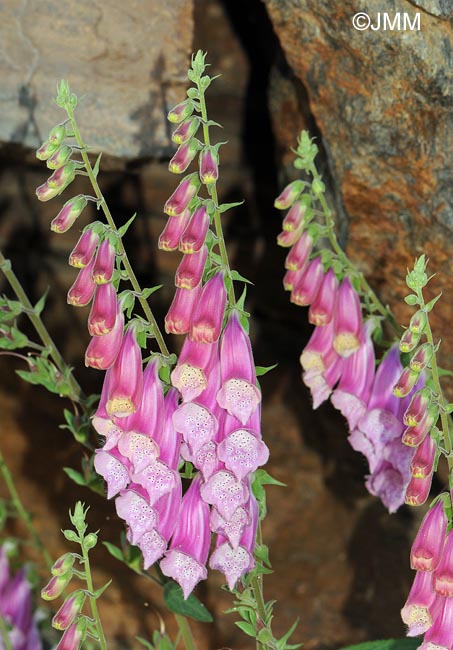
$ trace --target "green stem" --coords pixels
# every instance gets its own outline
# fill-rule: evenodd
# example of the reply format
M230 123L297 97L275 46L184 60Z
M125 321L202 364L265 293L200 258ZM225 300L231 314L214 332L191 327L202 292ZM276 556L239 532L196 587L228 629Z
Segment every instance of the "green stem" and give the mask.
M328 205L324 194L320 193L317 197L322 208L328 233L329 242L332 248L344 266L358 278L362 292L368 296L376 310L389 321L397 334L401 335L401 328L389 307L383 305L367 281L363 273L358 271L349 259L339 244L335 233L334 224L331 211ZM322 181L320 175L314 163L309 166L309 170L314 180Z
M16 489L11 473L0 449L0 472L8 490L14 507L20 517L23 521L35 546L40 552L48 568L50 569L53 563L52 559L41 539L33 524L31 515L25 508Z
M231 272L221 221L221 215L219 209L217 186L216 181L207 188L215 206L214 215L214 224L216 235L218 240L219 252L226 272L230 280L230 285L228 293L229 301L231 306L236 305L236 300L234 290L233 281L231 277ZM197 85L200 97L200 106L203 125L203 135L205 144L208 148L211 144L210 139L206 103L203 88L198 80Z
M3 642L4 650L13 650L12 644L8 633L8 628L4 619L0 614L0 636Z
M129 260L123 243L113 218L98 183L89 159L87 153L87 149L83 141L74 116L73 109L68 106L66 108L76 140L80 149L80 153L82 158L90 181L99 204L102 209L109 226L118 236L118 248L124 266L134 290L138 294L138 298L144 313L152 329L162 355L168 357L170 354L156 320L147 301L142 295L142 290L133 270Z
M263 575L255 575L251 581L251 583L257 607L257 611L261 624L268 629L271 634L272 634L271 628L267 621L268 617L266 611L263 588ZM275 647L274 643L269 642L269 644L260 642L257 639L256 644L257 650L263 650L276 648ZM256 543L257 546L261 546L263 542L262 536L261 521L259 521L257 530Z
M179 630L185 646L186 650L196 650L196 648L188 621L184 616L178 614L174 614Z
M98 638L98 640L102 650L107 650L107 646L105 637L97 606L96 596L90 595L89 597L92 614L96 627ZM88 591L93 595L94 590L88 554L88 552L82 539L81 545L85 575Z
M11 267L11 262L5 258L0 250L0 268L5 276L10 285L35 329L45 348L49 350L50 355L59 371L63 375L68 374L68 367L57 347L50 335L40 316L36 311L31 303L20 282ZM80 402L82 391L72 372L68 375L72 392L71 399L76 402Z

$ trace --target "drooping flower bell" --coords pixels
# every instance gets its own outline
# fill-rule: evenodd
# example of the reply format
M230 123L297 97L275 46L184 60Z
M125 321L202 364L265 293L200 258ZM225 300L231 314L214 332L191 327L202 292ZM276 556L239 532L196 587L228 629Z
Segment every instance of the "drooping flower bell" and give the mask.
M178 104L169 111L167 118L171 123L179 124L188 118L193 113L194 107L192 102L188 99Z
M199 176L202 183L206 185L210 185L216 182L219 175L218 164L218 156L216 150L212 147L205 147L201 152L199 159Z
M412 569L423 572L433 572L439 564L441 557L445 539L447 524L447 520L442 499L439 499L437 503L428 511L423 520L411 548L410 559Z
M170 172L178 174L185 172L197 154L200 148L200 144L195 138L180 145L178 149L171 159L168 167Z
M209 216L205 205L200 205L194 212L179 241L179 250L185 254L192 254L198 252L204 244L209 226Z
M348 277L345 277L341 283L337 295L337 300L334 318L334 332L333 347L340 356L347 357L354 353L360 347L362 322L361 310L359 296L353 288Z
M183 289L177 288L171 305L165 317L165 332L175 334L186 334L190 331L192 320L192 315L201 293L201 283L193 289Z
M317 326L325 326L332 320L336 306L337 295L339 284L333 269L329 269L324 276L317 295L310 305L308 316L309 322Z
M99 242L99 236L93 229L89 228L84 231L70 255L69 260L69 265L76 268L82 268L88 265L93 258Z
M274 204L275 208L280 210L284 210L292 206L300 195L303 190L304 186L303 181L299 180L295 180L288 184L277 198L275 199Z
M98 336L93 336L87 348L85 355L85 365L91 367L101 370L106 370L112 367L120 351L123 339L124 321L124 316L120 301L118 301L116 307L116 319L113 327L108 333Z
M124 335L120 350L113 364L109 384L109 394L106 408L109 415L123 418L135 412L139 406L142 395L142 383L143 379L142 366L142 358L141 351L136 339L135 328L131 327Z
M311 261L307 266L304 272L300 278L295 284L290 297L290 301L300 306L309 306L315 299L321 286L324 275L323 265L319 256Z
M200 181L197 173L195 172L187 176L181 181L176 189L166 202L164 206L164 212L170 216L180 216L188 206L190 202L196 195L200 186Z
M199 285L202 279L203 273L208 255L208 250L206 245L203 245L199 251L188 255L184 255L182 260L177 269L175 277L175 284L177 288L188 289L193 289Z
M113 275L115 259L115 248L106 238L99 246L96 256L92 274L94 282L99 285L107 283L111 281Z
M210 344L194 342L187 338L184 343L176 366L171 374L171 379L172 385L180 391L184 402L194 400L207 387L207 378L213 365L218 362L218 342Z
M56 217L51 221L51 230L57 233L63 233L69 230L83 211L87 204L87 199L82 195L69 199L64 205Z
M407 636L412 637L423 634L430 628L440 612L442 599L435 594L432 584L432 573L425 571L417 571L409 594L406 602L401 612L402 621L408 626Z
M191 117L181 123L173 133L171 138L174 143L178 145L181 145L190 140L196 133L200 125L200 119L197 117Z
M177 250L179 245L180 239L190 219L191 215L190 210L186 209L181 215L174 217L169 217L162 233L160 234L158 242L158 248L165 251L170 251Z
M226 292L223 273L218 272L211 279L207 281L203 287L191 317L191 325L189 334L189 338L193 341L201 343L214 343L219 338L223 321L226 304Z
M114 287L111 283L103 284L97 286L88 320L88 330L92 336L101 336L107 334L113 330L117 316L117 302L116 291Z
M93 297L96 287L92 277L92 273L94 265L95 258L93 258L85 267L81 268L74 283L69 290L67 296L67 303L79 307L88 305Z

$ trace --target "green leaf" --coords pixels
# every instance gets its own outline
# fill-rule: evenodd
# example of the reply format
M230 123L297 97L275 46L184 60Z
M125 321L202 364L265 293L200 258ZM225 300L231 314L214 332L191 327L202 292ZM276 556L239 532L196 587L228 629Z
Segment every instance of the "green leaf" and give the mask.
M244 200L242 200L238 202L226 203L219 205L218 209L221 214L232 208L240 206L244 204Z
M236 281L240 281L253 286L253 283L249 280L240 274L236 270L232 270L230 274L232 280Z
M164 587L163 594L165 603L172 612L193 618L195 620L202 622L213 622L213 617L204 605L192 594L185 601L182 590L174 581L168 581Z
M48 294L49 288L47 288L45 292L35 305L34 308L35 313L39 316L42 312L45 305L46 299Z
M103 544L107 549L110 554L116 559L122 562L126 561L125 560L123 552L120 548L109 542L105 541L104 540Z
M102 155L102 151L98 156L96 160L95 164L93 168L93 173L95 178L97 178L99 171L100 163Z
M239 621L235 622L235 624L238 628L242 630L245 634L254 638L256 637L256 631L254 627L251 624L244 621Z
M141 296L146 300L147 299L155 292L162 288L163 285L158 285L149 288L145 288L142 292Z
M82 486L86 486L87 482L84 476L79 472L73 469L68 467L64 467L63 469L64 471L67 475L72 480L78 485Z
M96 599L100 598L100 597L108 587L112 584L113 580L111 578L107 583L100 588L96 590L96 591L92 593L92 596Z
M257 376L262 376L266 374L274 369L279 365L277 363L267 367L261 366L256 366L255 370Z
M119 237L123 237L127 231L128 229L135 219L138 213L134 213L132 217L122 226L118 229L118 233Z
M300 645L302 644L288 645L287 646L287 642L294 632L296 628L299 623L299 619L298 617L290 628L277 642L278 650L283 650L291 648L295 649L302 646Z
M425 308L427 312L430 312L433 308L436 303L442 295L442 290L438 295L426 304Z
M393 639L367 642L343 648L340 650L416 650L420 644L420 639L412 639L406 638L404 639Z

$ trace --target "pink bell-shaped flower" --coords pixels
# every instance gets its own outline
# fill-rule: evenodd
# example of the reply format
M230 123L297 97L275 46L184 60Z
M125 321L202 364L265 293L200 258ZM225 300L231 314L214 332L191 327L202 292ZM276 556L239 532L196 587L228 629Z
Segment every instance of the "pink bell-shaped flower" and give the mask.
M67 628L61 638L55 650L78 650L81 646L86 635L86 629L87 625L86 618L81 617Z
M157 524L157 514L149 504L146 491L139 486L131 484L127 490L123 490L115 501L116 510L119 517L126 521L130 531L129 535L131 544L136 545L145 533L154 529Z
M135 330L132 326L124 335L120 350L113 364L109 384L109 398L106 407L108 415L123 418L133 413L138 409L142 396L142 387L143 379L141 351L136 339Z
M175 283L176 287L186 289L193 289L200 284L208 255L208 250L205 244L199 251L188 255L184 255L182 260L177 269L175 276Z
M182 122L192 115L194 109L194 105L190 99L187 99L182 102L178 104L170 110L167 116L168 121L178 124Z
M197 583L207 577L206 563L210 546L209 507L200 495L201 476L197 475L192 481L191 485L183 498L179 513L178 519L172 539L170 548L165 557L160 563L160 567L164 575L172 577L181 587L186 600Z
M93 258L99 242L99 237L93 229L89 228L83 232L76 245L70 255L69 260L69 265L78 268L82 268L88 265Z
M453 597L453 535L450 531L442 540L444 541L440 561L434 572L433 586L436 593L441 596L451 598Z
M337 353L344 357L348 357L352 354L359 348L361 339L362 320L359 296L353 288L348 277L345 277L341 283L337 295L337 299L336 308L334 316L334 335L333 346Z
M165 319L165 332L175 334L185 334L190 331L194 309L198 302L202 288L201 283L193 289L183 289L177 288L172 302Z
M326 273L323 278L317 295L312 302L309 309L308 318L309 322L317 326L325 326L332 320L336 306L337 295L339 284L333 269L329 269Z
M280 210L284 210L292 206L300 195L304 188L304 183L300 180L295 180L288 184L281 193L274 201L274 207Z
M314 242L313 238L306 232L304 232L291 249L286 258L285 265L285 269L296 271L304 268L308 261Z
M453 598L442 598L441 607L439 614L434 620L433 624L426 632L424 638L424 642L420 645L418 650L452 650L453 644Z
M199 298L192 314L189 338L194 341L201 343L214 343L219 338L223 321L226 303L226 292L223 275L222 273L216 273L203 287Z
M182 348L177 365L171 374L171 379L172 385L180 391L184 402L191 401L197 398L205 389L207 385L207 378L214 364L218 363L218 357L219 351L217 342L211 344L199 343L186 339Z
M174 143L178 145L183 144L192 138L196 133L200 125L200 119L197 117L193 117L188 119L181 123L178 127L173 133L171 138Z
M194 212L179 241L179 250L185 254L192 254L199 251L205 242L206 237L209 226L209 216L206 207L203 203Z
M440 612L442 599L435 594L432 584L432 573L425 571L417 571L409 594L406 602L401 612L402 621L408 626L407 636L412 637L423 634L430 628Z
M435 505L428 511L423 520L411 548L410 559L412 569L424 572L433 572L439 564L441 557L445 539L447 524L447 520L442 499L439 499Z
M166 202L164 206L164 212L170 216L180 216L188 206L190 202L196 195L200 186L200 181L196 172L187 176L181 181L176 189Z
M112 278L114 269L115 259L115 248L106 238L100 245L98 249L92 273L94 282L99 285L110 282Z
M420 478L412 477L407 485L405 499L406 504L413 506L423 505L428 497L432 482L432 474L426 477Z
M170 172L178 174L185 172L195 157L199 150L201 144L195 139L193 139L180 145L178 149L171 159L168 168Z
M218 156L214 148L206 147L200 152L199 163L199 173L200 179L203 184L208 185L215 183L217 180L219 175L218 166Z
M95 452L94 463L94 467L97 473L103 477L107 484L107 498L110 499L118 494L127 487L130 481L130 477L129 470L130 464L117 450L113 449L106 451L99 449Z
M74 283L69 290L67 296L67 303L76 306L84 306L88 305L93 297L96 287L96 286L92 278L92 272L94 265L94 257L85 267L81 268Z
M311 336L300 357L300 363L305 371L315 370L321 372L325 370L335 359L338 356L332 347L333 337L333 321L325 326L316 326Z
M224 437L217 447L217 453L218 457L224 464L226 469L230 470L238 480L242 480L259 467L267 463L269 456L269 451L266 445L261 439L260 426L260 408L258 408L251 417L246 427L239 427L236 419L231 416L227 416L223 425L223 431Z
M291 302L300 306L307 306L311 304L316 297L320 288L324 275L324 271L320 256L316 257L308 264L302 276L295 285L290 297Z
M68 628L73 622L83 607L87 595L82 590L78 590L73 592L67 597L62 605L52 619L52 625L55 629L64 630Z
M116 291L114 287L110 282L106 284L98 285L95 292L94 298L88 320L88 329L91 336L101 336L109 333L114 328L117 316L117 302Z
M437 448L436 442L429 434L417 448L413 457L410 467L412 476L416 478L426 478L432 474L433 472Z
M123 339L124 317L120 302L118 301L116 307L116 318L113 328L106 334L98 336L93 336L87 348L85 355L85 365L102 370L106 370L113 365L120 351Z
M163 231L159 237L158 244L158 248L165 251L173 251L178 249L180 239L190 219L191 215L190 210L186 209L181 215L174 217L169 217Z
M51 221L51 230L57 233L63 233L69 230L83 211L87 204L87 199L82 195L75 197L66 202L56 217Z
M296 201L291 207L284 219L282 225L283 227L283 231L291 232L298 231L303 227L303 223L304 217L306 210L306 206L305 202L300 201Z
M239 481L232 472L225 470L220 470L212 475L201 487L201 496L205 502L214 506L225 520L230 521L234 514L237 508L244 505L248 501L250 494L248 487L244 481Z

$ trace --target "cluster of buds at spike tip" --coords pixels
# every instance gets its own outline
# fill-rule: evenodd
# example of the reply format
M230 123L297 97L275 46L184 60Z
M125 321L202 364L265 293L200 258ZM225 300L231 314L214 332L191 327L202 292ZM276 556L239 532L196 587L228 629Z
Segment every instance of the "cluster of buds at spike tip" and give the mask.
M2 641L1 646L5 647L7 641L11 650L41 650L42 646L37 624L37 619L32 610L32 591L23 568L13 575L10 569L6 544L0 548L0 615L4 622L4 633L2 629Z
M53 128L50 132L48 138L37 151L36 155L39 160L46 161L47 167L54 171L44 184L40 185L36 190L36 195L40 201L47 201L62 193L72 182L76 175L79 164L71 159L73 152L73 147L64 143L66 136L66 128L64 123ZM70 228L85 206L79 201L71 211L67 207L70 202L64 205L64 209L59 214L57 219L52 222L52 229L58 232L64 232ZM82 197L75 197L79 199Z
M412 546L410 558L412 569L416 571L412 587L401 613L403 621L408 627L407 635L411 637L424 635L423 641L419 648L423 650L451 650L453 635L453 536L447 512L451 512L451 494L443 493L435 501L425 516Z

